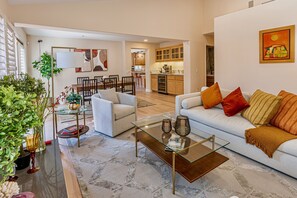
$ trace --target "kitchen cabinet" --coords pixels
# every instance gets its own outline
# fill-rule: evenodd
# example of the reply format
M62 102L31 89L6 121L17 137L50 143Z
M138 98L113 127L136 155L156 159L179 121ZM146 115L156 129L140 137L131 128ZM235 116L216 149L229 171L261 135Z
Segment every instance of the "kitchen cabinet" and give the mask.
M162 49L157 49L156 52L156 62L159 62L163 60L163 53Z
M184 54L183 51L183 45L176 45L178 46L173 46L169 47L156 49L156 62L176 61L183 61Z
M162 57L162 61L167 61L171 60L171 57L170 48L163 48L162 50L163 56Z
M152 91L158 91L158 74L152 74L151 77L151 87Z
M179 95L184 94L184 80L182 75L168 75L167 78L167 92L168 94Z

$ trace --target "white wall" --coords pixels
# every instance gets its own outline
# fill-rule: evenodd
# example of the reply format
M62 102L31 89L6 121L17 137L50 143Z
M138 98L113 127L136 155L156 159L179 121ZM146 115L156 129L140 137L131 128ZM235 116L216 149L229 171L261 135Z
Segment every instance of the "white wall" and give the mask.
M210 33L214 31L214 18L220 16L248 8L248 2L252 0L204 0L204 28L203 26L204 33ZM256 6L260 5L264 2L270 1L268 0L254 0L254 6Z
M222 88L235 89L238 85L243 89L241 90L252 92L259 88L265 91L276 94L282 89L296 93L297 93L297 63L285 63L263 64L259 64L259 32L260 30L273 28L290 25L297 24L297 11L296 13L297 4L297 0L280 0L274 2L220 17L216 18L215 23L215 80L218 81ZM297 46L295 43L295 49Z
M65 69L59 74L55 78L55 97L63 90L65 86L69 85L76 84L77 77L84 76L88 76L91 78L95 75L101 75L118 74L121 76L123 75L122 48L121 42L103 41L92 40L82 39L74 39L54 38L46 37L28 36L28 40L29 44L28 49L28 62L31 63L35 60L39 60L39 51L38 40L40 39L44 41L41 44L41 52L47 52L51 54L51 46L60 47L72 47L86 49L107 49L108 71L88 72L76 73L74 69ZM28 72L35 77L41 78L40 72L34 69L30 63Z

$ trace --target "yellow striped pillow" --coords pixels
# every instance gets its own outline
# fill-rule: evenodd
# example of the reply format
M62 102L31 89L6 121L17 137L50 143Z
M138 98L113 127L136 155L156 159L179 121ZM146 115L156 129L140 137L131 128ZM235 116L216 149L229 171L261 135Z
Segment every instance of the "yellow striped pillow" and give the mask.
M282 98L281 96L277 96L270 94L264 92L260 90L256 90L254 94L251 97L249 102L250 106L250 107L243 111L242 116L250 121L253 125L258 126L264 125L268 124L273 117L277 112Z

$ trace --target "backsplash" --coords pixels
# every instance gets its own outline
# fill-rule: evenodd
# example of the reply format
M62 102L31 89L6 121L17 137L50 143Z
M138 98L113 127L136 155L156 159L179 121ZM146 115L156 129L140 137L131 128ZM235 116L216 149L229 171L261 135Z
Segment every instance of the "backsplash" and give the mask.
M183 61L176 61L172 62L157 62L152 65L150 69L151 73L160 73L160 69L166 64L169 66L172 66L172 69L173 73L182 74L184 71L184 65Z

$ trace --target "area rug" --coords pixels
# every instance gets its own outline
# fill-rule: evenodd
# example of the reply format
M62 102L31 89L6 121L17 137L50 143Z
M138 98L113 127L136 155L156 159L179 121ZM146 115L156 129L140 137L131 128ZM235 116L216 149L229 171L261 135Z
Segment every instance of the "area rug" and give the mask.
M171 194L171 169L155 155L139 143L139 157L135 158L135 144L133 134L133 129L115 138L111 138L96 132L91 131L81 137L81 147L77 148L77 140L73 139L63 140L72 155L72 160L84 198L172 198L177 197L194 198L225 198L235 196L249 198L256 197L263 198L270 197L272 198L297 197L297 181L294 179L235 153L225 149L218 151L231 159L203 177L192 183L187 182L184 178L177 174L176 179L176 195Z
M156 105L145 100L137 98L137 108L141 108Z

